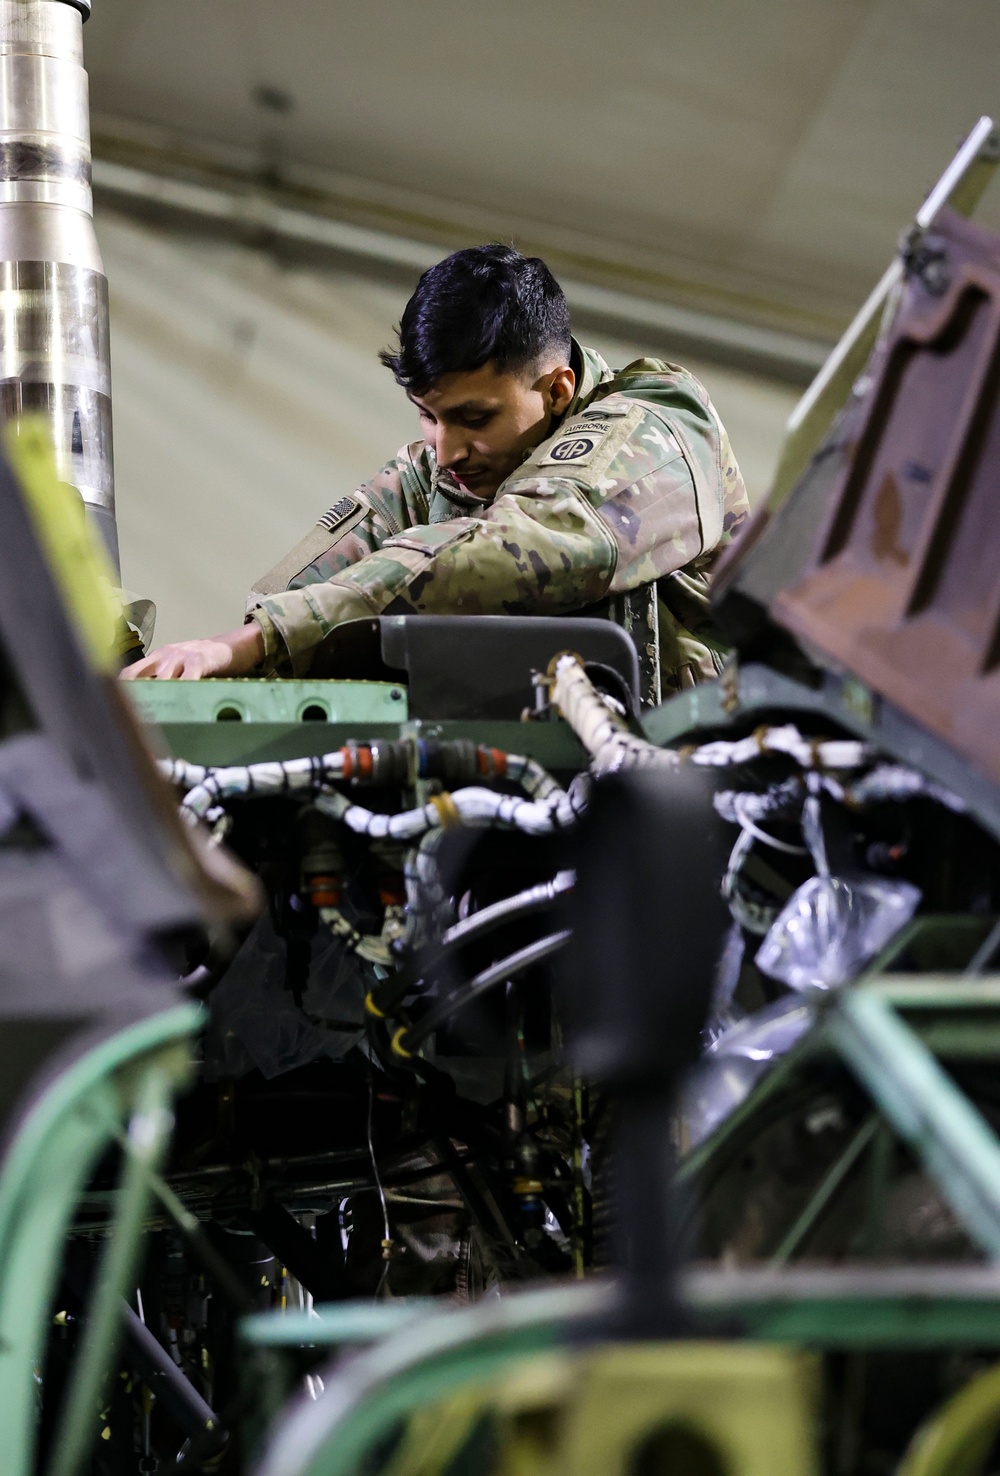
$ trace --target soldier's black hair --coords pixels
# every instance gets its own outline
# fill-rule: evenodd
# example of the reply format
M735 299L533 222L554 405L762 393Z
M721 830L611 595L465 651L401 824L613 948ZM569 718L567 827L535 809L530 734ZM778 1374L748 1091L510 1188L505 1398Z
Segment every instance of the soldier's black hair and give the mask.
M526 257L512 247L496 243L458 251L424 272L403 313L398 332L398 350L384 350L379 356L402 387L417 394L424 393L447 373L473 370L492 360L497 372L519 372L551 352L560 354L568 364L571 344L568 308L564 294L542 259Z

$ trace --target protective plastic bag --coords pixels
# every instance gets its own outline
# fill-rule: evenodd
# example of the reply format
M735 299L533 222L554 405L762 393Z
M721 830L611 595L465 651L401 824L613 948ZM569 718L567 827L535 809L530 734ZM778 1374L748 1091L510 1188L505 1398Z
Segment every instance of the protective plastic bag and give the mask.
M922 894L908 882L873 877L851 878L815 875L797 889L774 923L756 955L757 966L770 977L799 991L811 988L830 989L855 977L865 966L913 916Z
M741 1104L778 1059L789 1051L810 1026L814 1009L798 995L788 994L732 1025L718 1036L690 1076L684 1090L682 1108L688 1146L693 1147L702 1141Z
M734 920L727 933L716 966L711 1007L703 1041L707 1049L729 1028L744 1014L734 1002L734 996L738 985L745 952L743 933Z
M285 987L287 957L285 940L277 935L268 914L262 915L209 998L210 1018L206 1035L204 1073L206 1081L241 1076L255 1068L269 1079L326 1055L338 1060L362 1038L364 1027L365 966L322 928L312 941L308 979L301 1009ZM334 1020L334 1028L326 1028L319 1021Z
M774 922L756 955L758 969L794 990L828 989L852 980L911 919L921 899L920 890L908 882L871 875L834 876L829 872L820 824L818 797L808 796L803 815L804 834L818 872L796 890Z

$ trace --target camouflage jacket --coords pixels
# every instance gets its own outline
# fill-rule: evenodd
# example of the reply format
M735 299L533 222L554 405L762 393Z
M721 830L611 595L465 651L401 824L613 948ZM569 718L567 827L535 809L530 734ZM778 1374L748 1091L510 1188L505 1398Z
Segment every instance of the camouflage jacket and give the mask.
M264 629L266 671L305 675L317 645L340 622L381 613L535 614L606 613L616 597L656 583L663 695L719 671L722 652L709 613L707 571L713 555L728 542L749 513L744 485L726 434L703 386L686 370L661 360L641 359L614 373L596 352L573 344L578 390L557 431L532 451L487 505L463 491L422 440L406 446L368 483L335 504L300 545L256 585L247 608Z

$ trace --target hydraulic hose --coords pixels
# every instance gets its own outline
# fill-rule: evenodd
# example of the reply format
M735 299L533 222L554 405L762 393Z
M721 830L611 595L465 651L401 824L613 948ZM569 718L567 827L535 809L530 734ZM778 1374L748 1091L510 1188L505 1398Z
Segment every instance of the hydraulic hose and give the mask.
M398 786L417 779L443 779L447 786L467 785L478 778L506 780L518 784L532 800L544 804L565 796L557 781L533 758L459 740L450 743L402 740L395 742L348 743L344 748L315 757L215 768L194 764L182 759L162 760L158 766L165 779L185 790L180 812L188 821L218 819L224 801L231 798L316 792L336 783Z
M419 979L434 970L443 958L459 948L488 935L510 921L519 920L549 909L571 892L575 883L575 872L563 871L550 881L538 884L491 904L448 928L435 945L426 951L413 968L402 971L374 988L366 1002L369 1011L381 1017L392 1013Z
M545 909L570 892L575 884L575 872L563 870L553 880L535 885L510 897L495 902L453 925L441 937L437 953L460 945L489 932L515 917L520 918Z
M682 754L658 746L630 732L624 720L609 708L576 657L567 653L556 660L550 698L592 757L590 768L595 775L636 767L677 768ZM684 755L695 765L707 767L737 766L766 754L786 756L805 769L841 771L859 768L871 762L875 751L866 743L848 739L812 739L801 734L791 723L779 726L759 729L747 737L733 741L721 740L704 744Z
M551 696L552 702L573 730L591 757L590 769L595 775L639 766L676 768L678 761L677 753L659 748L645 739L632 734L623 718L611 710L586 673L577 656L566 654L556 660Z
M508 957L489 966L461 988L435 1004L420 1021L397 1032L393 1040L393 1051L404 1057L414 1054L424 1040L436 1030L443 1021L499 983L505 982L562 949L571 937L571 930L565 929L529 944Z

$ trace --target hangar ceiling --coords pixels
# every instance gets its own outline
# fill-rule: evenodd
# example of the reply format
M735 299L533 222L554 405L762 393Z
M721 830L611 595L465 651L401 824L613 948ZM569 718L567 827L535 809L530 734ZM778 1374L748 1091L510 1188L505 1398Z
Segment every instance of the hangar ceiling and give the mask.
M98 157L155 160L164 168L225 168L280 188L309 188L326 212L446 246L501 234L545 253L565 271L654 297L819 338L833 338L880 273L900 230L962 136L981 113L999 109L1000 6L993 0L592 0L504 0L488 7L461 0L281 0L96 0L86 35ZM1000 224L995 197L983 215Z
M500 236L546 255L568 286L576 320L588 289L627 305L603 323L599 312L579 326L618 363L650 350L693 364L718 402L754 497L768 486L787 414L802 383L883 270L900 230L979 114L999 111L1000 4L992 0L499 0L494 5L442 0L96 0L85 38L93 107L97 220L112 289L120 530L126 583L159 601L161 640L234 624L248 584L332 502L414 432L409 412L375 359L421 265L455 246ZM327 255L283 261L277 218L314 221ZM713 353L740 326L758 341L753 354ZM367 235L383 242L366 263L335 244ZM759 346L768 333L793 346L781 369ZM672 326L684 312L717 332L676 337ZM981 214L1000 225L999 187ZM176 203L201 193L202 220Z

